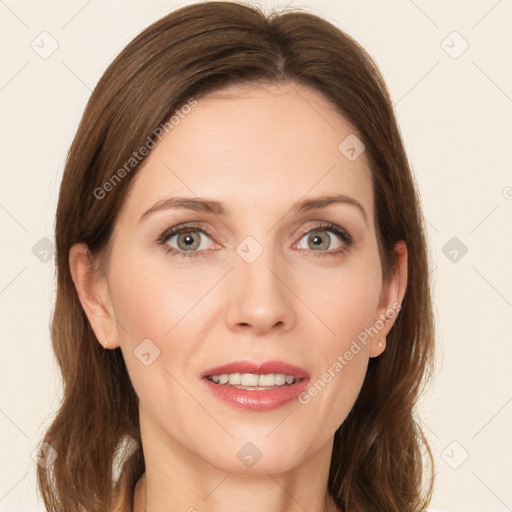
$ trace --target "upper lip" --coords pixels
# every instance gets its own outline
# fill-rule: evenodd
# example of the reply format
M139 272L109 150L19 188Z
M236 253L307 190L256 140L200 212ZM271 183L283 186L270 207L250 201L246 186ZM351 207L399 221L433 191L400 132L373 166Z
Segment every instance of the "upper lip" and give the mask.
M245 360L241 361L237 361L211 368L203 372L201 376L204 377L224 374L241 373L246 373L262 375L267 374L279 374L290 375L300 379L309 378L309 373L304 369L294 365L280 361L267 361L258 363Z

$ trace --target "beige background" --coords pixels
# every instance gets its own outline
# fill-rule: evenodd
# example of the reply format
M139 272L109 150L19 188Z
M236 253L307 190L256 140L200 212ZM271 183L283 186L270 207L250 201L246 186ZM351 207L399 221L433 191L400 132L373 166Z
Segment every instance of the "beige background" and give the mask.
M435 288L439 354L436 378L421 402L420 414L436 458L436 488L431 510L450 512L511 512L512 439L511 317L512 310L511 247L512 177L510 159L512 112L511 32L512 4L511 0L451 1L404 0L382 1L319 1L307 3L297 0L290 3L322 15L356 38L373 55L389 86L408 153L416 175L428 223ZM111 60L139 31L174 8L191 2L161 1L32 1L0 0L0 42L3 50L0 69L1 151L0 223L2 231L0 273L1 348L0 371L0 512L43 511L35 493L35 463L30 456L59 401L60 383L50 345L49 326L54 290L54 262L51 256L54 217L59 183L68 149L90 92Z

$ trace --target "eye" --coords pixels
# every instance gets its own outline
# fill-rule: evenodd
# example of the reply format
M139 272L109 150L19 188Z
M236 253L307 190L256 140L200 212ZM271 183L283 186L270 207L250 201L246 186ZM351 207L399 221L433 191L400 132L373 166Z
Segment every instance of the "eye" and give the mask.
M299 242L294 245L293 248L305 250L313 256L317 257L332 256L340 254L348 251L353 242L351 235L344 229L332 223L322 223L303 233ZM188 257L203 256L207 254L209 248L208 239L211 243L211 236L206 229L199 225L178 225L167 230L158 238L157 242L165 248L166 252L188 258ZM306 248L302 244L302 240L305 240Z
M307 231L302 237L298 244L295 244L293 248L304 249L309 252L314 256L330 256L342 253L348 251L353 242L351 235L345 230L334 224L328 223L323 223ZM304 239L306 247L301 244Z
M203 255L208 246L207 239L211 240L210 236L206 230L199 226L190 225L184 226L176 226L165 231L157 241L164 246L166 251L174 254L178 254L184 257L191 257Z

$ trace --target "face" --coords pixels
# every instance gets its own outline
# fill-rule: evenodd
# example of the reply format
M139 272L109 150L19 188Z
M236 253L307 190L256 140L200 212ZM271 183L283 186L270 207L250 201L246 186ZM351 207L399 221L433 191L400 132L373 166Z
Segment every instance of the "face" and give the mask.
M242 459L246 455L262 454L252 471L274 473L289 470L332 443L333 434L347 416L361 389L369 358L379 356L385 345L379 346L392 322L377 330L375 324L397 299L394 286L383 283L375 230L371 175L364 151L356 160L338 146L357 132L320 94L304 86L286 85L237 88L205 97L159 142L142 164L116 221L106 273L105 299L112 316L94 324L95 331L108 339L109 347L120 345L134 388L140 399L140 416L148 435L223 470L241 472L250 470ZM312 201L337 195L339 201ZM276 373L295 378L291 385Z

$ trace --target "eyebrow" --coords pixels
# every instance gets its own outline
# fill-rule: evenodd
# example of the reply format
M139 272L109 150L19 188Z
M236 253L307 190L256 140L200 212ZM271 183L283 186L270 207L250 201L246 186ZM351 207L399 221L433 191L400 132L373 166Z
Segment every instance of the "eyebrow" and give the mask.
M225 216L228 214L228 210L223 203L216 200L197 197L172 197L158 202L150 208L139 218L140 223L153 213L158 211L170 209L183 209L203 212L216 215ZM325 195L314 198L307 198L299 201L293 204L289 211L300 213L321 209L333 204L347 204L356 207L362 215L367 225L368 223L367 214L360 202L353 198L342 194L334 194L332 195Z

